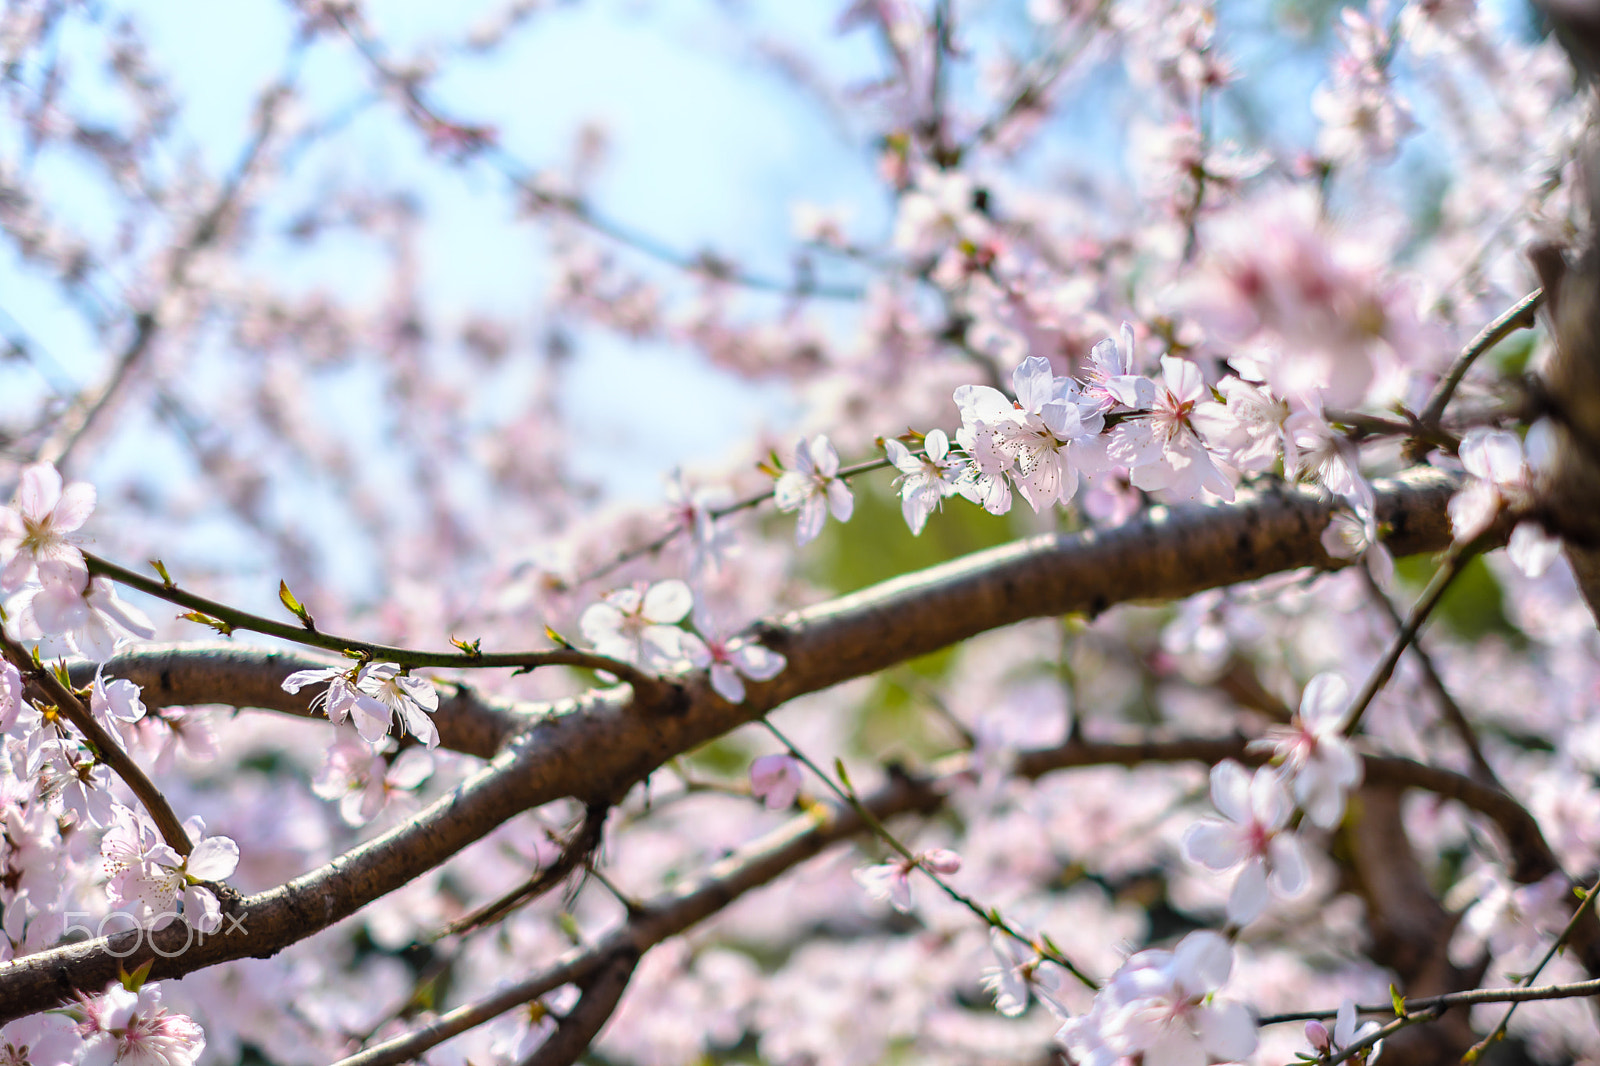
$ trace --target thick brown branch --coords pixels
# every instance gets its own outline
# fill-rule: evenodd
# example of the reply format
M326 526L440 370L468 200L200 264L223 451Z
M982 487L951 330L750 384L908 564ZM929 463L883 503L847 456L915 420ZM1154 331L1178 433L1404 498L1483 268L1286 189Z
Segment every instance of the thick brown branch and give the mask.
M269 955L335 922L425 872L520 811L563 797L612 802L669 759L766 713L784 702L1024 619L1075 612L1097 613L1127 600L1172 598L1285 570L1332 564L1319 541L1333 505L1308 490L1288 488L1242 495L1232 506L1156 512L1114 529L1033 538L908 575L757 628L761 638L788 656L788 668L772 682L753 686L745 704L730 704L713 693L702 677L634 700L621 688L553 705L529 730L510 739L483 771L412 819L317 870L241 902L247 934L212 938L178 953L177 933L164 929L133 950L132 933L46 951L0 966L0 1018L8 1019L51 1006L77 988L101 988L117 974L155 956L152 979L177 976L232 958ZM1378 519L1394 531L1388 542L1397 555L1442 549L1451 540L1445 506L1456 484L1449 475L1427 469L1376 486ZM174 957L156 957L149 940Z

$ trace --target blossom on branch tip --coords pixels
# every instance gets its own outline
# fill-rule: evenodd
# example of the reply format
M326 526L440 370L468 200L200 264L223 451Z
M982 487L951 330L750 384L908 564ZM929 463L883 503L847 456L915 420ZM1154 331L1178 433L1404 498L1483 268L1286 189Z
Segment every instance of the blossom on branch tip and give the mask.
M24 469L12 506L0 508L0 592L14 592L27 580L32 565L49 561L64 563L87 577L84 560L72 534L82 526L94 509L97 494L91 484L76 482L64 486L60 474L50 463L40 462Z
M800 440L795 448L795 467L780 475L774 490L775 505L782 511L799 511L796 535L797 545L804 545L819 536L829 511L840 522L848 521L853 511L853 497L847 484L837 477L840 462L837 454L826 435L818 435L812 441Z
M1315 1020L1308 1021L1305 1028L1307 1040L1317 1055L1331 1057L1376 1033L1381 1027L1377 1021L1370 1021L1357 1025L1356 1007L1352 999L1344 998L1337 1011L1334 1029L1331 1034L1322 1022ZM1348 1060L1359 1066L1366 1066L1377 1061L1383 1050L1383 1041L1379 1040L1367 1049Z
M898 857L881 864L855 869L852 876L872 898L885 901L901 913L911 913L910 871L920 866L935 874L946 875L959 871L961 864L960 856L950 849L932 849L913 858Z
M798 795L802 780L799 761L791 755L784 753L758 757L750 765L751 794L762 801L771 810L782 810L791 807Z
M690 612L694 603L693 593L682 580L670 579L645 588L633 587L614 590L605 594L601 601L586 608L579 620L582 633L600 655L653 671L672 669L686 658L684 643L685 631L677 626Z
M1213 767L1210 777L1212 802L1224 819L1202 819L1190 827L1182 840L1185 857L1218 873L1242 866L1227 903L1228 921L1242 926L1262 914L1272 896L1291 898L1303 892L1308 883L1307 865L1299 840L1287 827L1294 805L1279 773L1270 767L1259 767L1251 777L1236 761L1224 760Z

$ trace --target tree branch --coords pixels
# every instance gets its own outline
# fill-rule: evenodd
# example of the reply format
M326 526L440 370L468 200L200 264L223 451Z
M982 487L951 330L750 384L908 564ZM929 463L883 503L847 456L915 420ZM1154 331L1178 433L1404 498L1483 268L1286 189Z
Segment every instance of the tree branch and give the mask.
M137 931L53 949L0 965L0 1020L50 1007L78 988L101 988L119 972L153 958L152 980L178 976L233 958L269 955L328 926L431 869L517 813L561 797L613 802L667 760L744 724L792 699L1028 618L1078 612L1097 614L1118 603L1149 598L1169 599L1294 568L1332 566L1319 540L1334 505L1309 489L1284 487L1241 494L1235 505L1154 511L1116 528L1037 537L954 560L755 627L755 635L787 656L788 668L771 682L752 684L745 704L731 704L714 694L703 676L632 697L625 688L593 692L543 708L526 731L509 739L482 771L413 818L318 869L239 903L248 933L205 940L179 952L181 931L159 930L137 945ZM1394 531L1387 542L1396 555L1441 549L1451 541L1446 506L1457 480L1439 471L1421 470L1375 485L1377 518Z

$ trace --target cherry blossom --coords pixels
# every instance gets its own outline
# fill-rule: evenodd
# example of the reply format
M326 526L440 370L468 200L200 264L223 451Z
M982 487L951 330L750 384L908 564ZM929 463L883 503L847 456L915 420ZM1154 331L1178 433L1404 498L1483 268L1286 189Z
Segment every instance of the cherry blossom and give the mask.
M1203 819L1189 828L1182 843L1187 858L1217 872L1242 867L1228 899L1227 912L1229 922L1243 926L1263 913L1272 896L1291 899L1304 891L1308 882L1307 866L1300 842L1288 826L1294 805L1277 770L1259 767L1252 776L1233 760L1224 760L1212 768L1210 798L1225 820Z
M201 933L215 932L222 922L220 903L212 890L199 882L223 880L234 872L239 860L239 847L230 837L206 836L204 819L194 815L184 823L184 829L194 845L188 856L181 856L162 840L147 815L119 806L115 809L112 824L101 841L101 853L109 879L105 888L112 903L131 905L138 919L152 918L157 929L179 916L178 907L186 921Z
M1064 1020L1069 1014L1057 998L1066 975L1058 964L1043 958L1032 944L1025 944L997 928L990 931L990 943L999 965L985 968L981 975L982 986L994 997L997 1010L1006 1017L1018 1017L1026 1011L1031 999L1037 999Z
M72 534L79 530L94 509L97 494L91 484L76 482L63 486L62 478L53 465L41 462L24 468L12 506L0 508L0 592L8 593L17 590L29 576L31 567L38 563L53 562L64 564L86 577L84 559Z
M159 985L146 984L136 992L114 984L104 994L91 998L79 993L79 1002L86 1019L77 1027L85 1042L79 1066L194 1066L205 1047L205 1033L190 1017L168 1011L163 1005Z
M0 660L0 733L10 733L17 722L24 703L24 687L20 672L8 661Z
M1363 560L1380 588L1387 590L1393 587L1395 572L1393 556L1379 538L1376 519L1371 511L1360 513L1349 510L1334 511L1320 539L1324 549L1334 558Z
M1072 459L1070 445L1092 438L1101 430L1102 420L1094 411L1094 402L1083 397L1072 379L1054 377L1047 359L1034 356L1023 361L1013 373L1014 403L993 387L968 385L956 390L954 398L962 415L963 427L957 436L974 456L980 476L990 476L995 457L1004 457L1003 469L1035 511L1070 499L1076 492L1079 471ZM975 493L991 509L992 490L983 488ZM978 438L988 436L989 455L977 450Z
M1214 996L1228 978L1233 965L1233 949L1219 934L1203 929L1186 935L1173 950L1149 949L1131 956L1102 988L1088 1013L1068 1020L1057 1035L1077 1063L1100 1064L1141 1056L1144 1063L1182 1066L1242 1060L1256 1050L1256 1026L1243 1004Z
M413 747L392 755L376 752L370 746L341 737L326 751L324 763L313 780L313 792L325 799L339 801L340 815L347 824L357 826L368 823L389 805L392 796L416 790L434 771L434 760L427 751Z
M21 605L17 626L24 639L41 640L48 645L53 637L66 648L99 662L109 659L129 636L148 638L154 635L154 628L143 612L121 600L110 582L100 577L90 578L86 570L59 560L47 560L37 564L39 587L20 593Z
M774 490L774 500L779 510L800 512L796 532L797 544L802 546L818 537L829 512L840 522L848 521L853 511L854 499L847 484L837 476L840 459L826 435L819 435L808 442L802 438L796 445L793 469L785 471L779 478Z
M1164 491L1179 499L1198 499L1204 491L1230 502L1234 497L1233 485L1218 468L1200 435L1200 427L1227 416L1216 409L1221 407L1208 399L1198 366L1188 360L1162 356L1162 382L1149 393L1148 404L1116 427L1107 446L1107 456L1129 468L1132 484L1147 491Z
M399 665L391 663L369 663L361 668L356 681L356 688L373 697L384 710L381 714L370 713L372 706L369 701L357 701L351 704L351 715L359 733L370 742L375 743L389 732L393 714L399 717L406 731L417 737L429 748L437 747L440 738L431 716L438 706L437 692L432 683L422 678L402 674Z
M1298 710L1287 727L1272 727L1264 740L1251 741L1250 750L1269 750L1288 778L1296 802L1313 824L1323 828L1334 828L1344 816L1345 792L1359 784L1363 775L1363 763L1343 734L1350 698L1348 683L1340 675L1323 672L1306 684Z
M1316 1020L1308 1021L1305 1029L1308 1043L1319 1056L1333 1056L1376 1033L1381 1027L1377 1021L1369 1021L1358 1025L1355 1001L1345 997L1337 1010L1334 1029L1331 1035L1324 1024ZM1382 1053L1383 1041L1379 1040L1367 1050L1351 1058L1359 1066L1376 1061Z
M943 500L959 491L959 485L968 468L967 464L951 458L948 437L942 429L933 429L925 436L923 454L915 455L897 439L889 438L884 441L884 447L891 462L902 474L896 480L901 492L903 517L914 535L920 535L930 515L941 506Z
M960 871L961 857L949 849L932 849L909 859L899 857L877 865L859 868L853 871L853 877L872 898L885 901L901 913L910 913L912 902L910 879L911 871L921 866L937 874L946 875Z
M285 692L296 693L308 685L326 682L327 688L312 699L312 708L323 707L330 721L338 725L349 717L362 737L370 743L378 743L388 734L395 716L399 716L403 727L431 748L438 744L438 733L429 715L437 708L437 692L429 681L400 673L402 669L395 663L368 663L355 670L332 667L297 671L287 676L281 684Z
M140 697L141 691L137 685L124 679L113 679L107 683L102 669L97 669L90 691L90 709L105 725L111 725L113 720L125 723L135 723L145 716L146 708Z
M19 1019L0 1028L0 1066L46 1066L77 1062L83 1050L83 1039L72 1019L60 1014L42 1013Z
M642 589L638 587L620 589L607 593L600 602L589 606L581 616L580 625L583 634L599 654L651 670L668 670L685 660L684 631L676 625L687 616L694 604L693 592L681 580L666 580Z
M755 681L768 681L779 675L788 663L781 654L768 648L752 637L730 634L705 610L696 610L695 615L699 634L684 632L679 639L683 656L693 669L709 669L710 685L719 695L733 703L743 703L746 694L744 679Z

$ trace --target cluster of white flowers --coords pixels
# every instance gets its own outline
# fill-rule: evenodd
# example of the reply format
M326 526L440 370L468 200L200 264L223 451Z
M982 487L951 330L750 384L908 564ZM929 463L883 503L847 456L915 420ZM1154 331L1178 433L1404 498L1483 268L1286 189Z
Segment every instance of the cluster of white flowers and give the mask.
M297 694L304 686L326 682L327 688L313 699L312 706L322 706L331 722L338 724L350 719L363 739L370 744L379 744L385 739L397 714L404 728L431 749L439 743L437 730L430 716L438 707L437 691L427 680L402 673L399 664L378 662L345 669L334 667L297 671L284 678L282 689Z
M194 846L186 857L164 842L153 823L143 813L119 806L114 811L111 826L102 838L100 851L108 878L106 889L111 902L127 906L139 921L151 920L157 929L181 916L201 933L212 933L221 925L221 906L214 892L202 882L223 880L234 872L240 856L238 845L228 837L206 835L204 821L197 815L184 822L184 829Z
M1199 364L1173 355L1161 355L1155 376L1140 374L1133 327L1123 322L1119 336L1098 342L1089 354L1082 380L1054 374L1046 358L1025 358L1012 372L1014 399L991 387L966 384L953 393L962 421L953 445L942 429L926 433L920 454L906 445L916 435L882 442L889 460L898 471L904 518L916 534L947 497L959 495L997 515L1009 512L1016 491L1037 511L1073 500L1083 478L1126 485L1174 501L1233 500L1239 473L1270 471L1281 463L1285 477L1310 480L1349 503L1357 523L1353 534L1342 521L1326 542L1330 553L1350 559L1375 548L1380 581L1393 567L1378 541L1371 487L1359 473L1354 447L1323 418L1322 403L1365 386L1372 377L1371 363L1351 358L1312 361L1313 373L1270 352L1235 357L1239 370L1208 389ZM824 437L797 451L797 470L783 474L778 486L779 506L802 511L798 540L803 544L819 532L830 500L837 518L848 518L848 491L837 476L838 460Z

